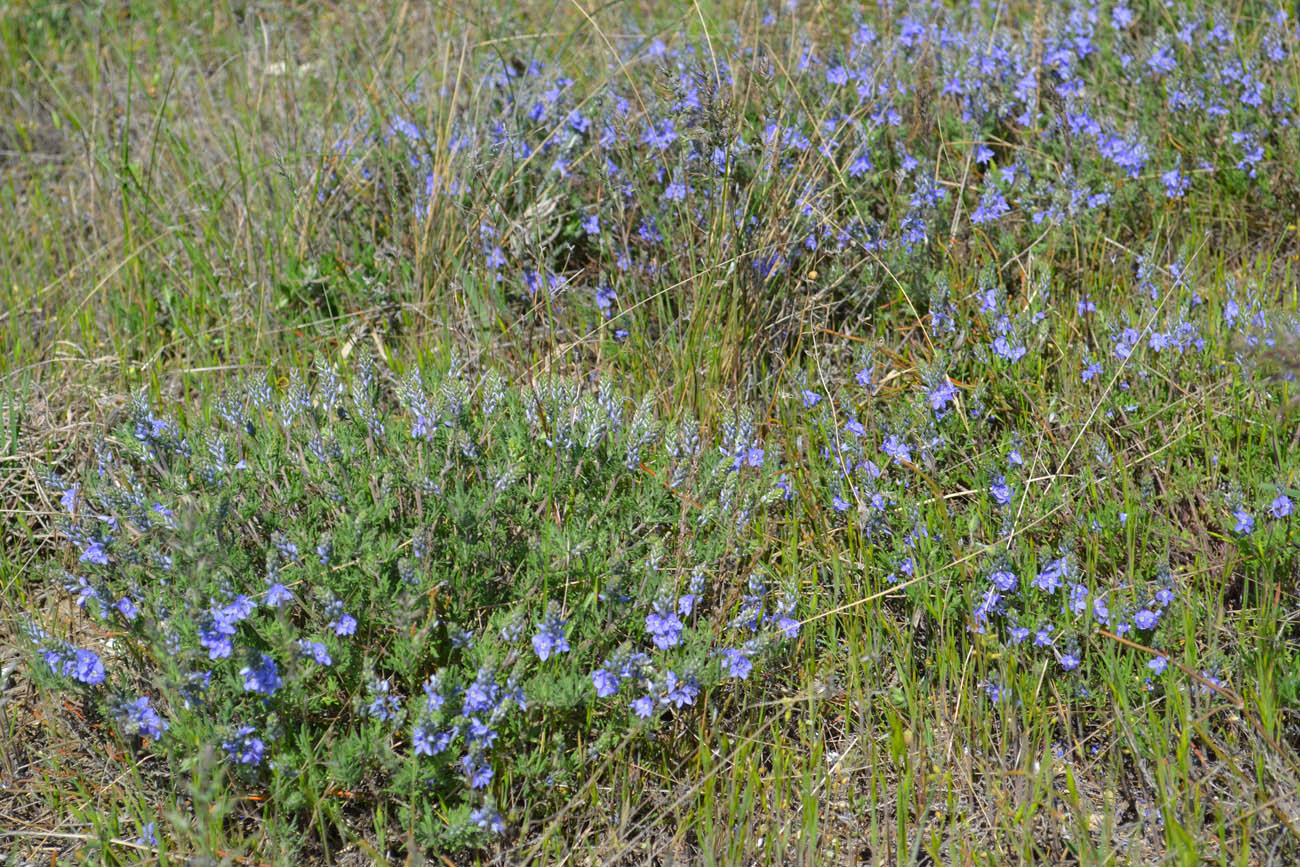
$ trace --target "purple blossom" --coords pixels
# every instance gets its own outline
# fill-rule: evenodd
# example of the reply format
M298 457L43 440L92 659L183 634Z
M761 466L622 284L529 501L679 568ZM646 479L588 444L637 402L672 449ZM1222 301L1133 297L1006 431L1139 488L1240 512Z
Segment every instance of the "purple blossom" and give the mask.
M680 678L670 669L665 675L664 694L660 700L663 705L673 704L678 709L692 704L699 693L699 685L692 677Z
M467 778L468 784L472 789L480 789L486 787L491 781L494 775L491 766L482 762L477 757L466 755L461 758L461 766Z
M666 186L663 196L664 201L683 201L690 189L682 182L675 181Z
M990 489L995 502L1000 505L1007 505L1010 501L1012 494L1012 490L1006 482L1005 477L1000 475L994 479Z
M450 743L453 737L452 733L448 731L440 731L431 719L423 719L412 728L412 745L414 755L437 755L444 751Z
M243 687L245 691L255 692L270 696L282 685L275 662L271 657L265 654L260 654L257 663L242 668L239 673L243 680Z
M619 679L616 675L602 668L592 672L592 678L597 696L602 698L612 696L618 693L619 685Z
M265 604L271 607L277 607L292 601L293 597L291 592L284 584L277 582L273 582L268 588L264 598Z
M1005 196L992 187L982 195L979 205L971 215L971 223L982 224L995 221L1009 212L1010 207Z
M1234 528L1234 532L1243 535L1248 535L1253 531L1255 524L1253 516L1243 509L1239 508L1233 511L1233 515L1237 522Z
M1002 359L1013 363L1017 362L1027 354L1027 347L1023 346L1014 346L1005 336L999 335L992 343L992 348L995 355Z
M124 618L129 621L133 621L138 615L139 609L135 602L125 595L119 601L115 607Z
M721 655L726 661L728 676L743 680L747 678L753 667L752 661L744 651L729 648L721 651Z
M571 650L563 631L566 622L552 617L545 620L536 634L532 638L532 643L535 653L541 661L545 661L553 654L567 652Z
M500 813L488 807L484 806L471 811L470 820L475 826L492 834L501 834L505 829L505 823Z
M163 720L150 705L150 700L148 696L142 696L132 701L121 704L117 710L118 716L122 718L129 731L138 733L153 740L158 740L169 727L167 721Z
M98 565L108 565L109 561L105 547L101 541L96 540L91 543L79 557L79 562L86 562Z
M1065 562L1063 558L1050 561L1034 580L1035 587L1044 592L1053 593L1063 586L1062 578L1066 571Z
M336 601L327 606L326 615L331 619L328 625L338 636L349 636L354 634L357 626L356 618L342 611L342 602Z
M661 604L645 618L645 627L657 648L665 650L677 645L680 641L683 625L676 614Z
M323 666L331 666L332 660L325 645L319 642L301 639L298 642L299 653L305 658L313 659L314 661Z
M1186 193L1189 187L1189 179L1176 167L1161 175L1161 180L1165 188L1167 199L1181 199Z
M941 412L957 397L957 390L951 381L946 378L927 393L927 399L930 406L935 412Z
M498 705L500 698L500 688L485 669L480 671L476 680L466 688L463 704L464 713L471 713L490 712Z
M254 735L255 729L250 726L244 726L236 730L232 740L224 742L222 747L232 759L241 764L256 766L260 764L264 756L265 746L262 740Z
M654 708L654 700L652 696L646 695L631 702L632 709L637 716L641 718L648 718L652 715Z
M891 435L886 437L881 446L881 451L896 462L901 463L911 461L910 448L905 442L895 435Z
M1270 506L1270 514L1276 519L1284 519L1292 513L1293 507L1293 503L1287 495L1279 493Z

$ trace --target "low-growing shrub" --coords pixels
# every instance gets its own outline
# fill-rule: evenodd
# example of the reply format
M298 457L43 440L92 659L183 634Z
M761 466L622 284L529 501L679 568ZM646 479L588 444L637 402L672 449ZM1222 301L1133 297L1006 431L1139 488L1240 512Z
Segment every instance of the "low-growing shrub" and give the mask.
M357 804L395 795L394 826L414 830L417 846L443 848L480 843L507 828L507 816L543 815L575 792L596 756L696 709L704 692L750 675L771 651L799 634L794 594L766 579L755 555L762 538L754 524L784 498L764 464L748 417L735 415L727 448L706 448L690 423L662 424L649 396L635 403L612 384L551 380L511 389L493 372L471 380L459 365L428 380L414 370L396 386L397 407L382 394L373 363L362 363L347 389L332 369L322 367L313 391L296 375L280 393L265 382L219 400L213 419L181 421L136 399L130 421L103 441L92 473L72 483L48 476L66 511L59 525L78 553L63 581L96 626L79 642L60 640L36 623L28 627L49 684L80 691L112 720L118 734L162 771L227 774L237 785L267 792L275 813L303 826L326 795L342 791ZM205 767L205 750L220 760Z

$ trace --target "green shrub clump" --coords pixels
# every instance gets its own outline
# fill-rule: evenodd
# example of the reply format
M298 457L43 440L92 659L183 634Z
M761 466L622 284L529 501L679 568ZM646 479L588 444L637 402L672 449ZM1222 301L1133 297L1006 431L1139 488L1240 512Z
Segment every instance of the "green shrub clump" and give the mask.
M536 819L572 795L611 747L697 711L704 693L728 681L746 679L767 653L797 635L796 596L750 569L762 544L761 521L782 508L787 496L745 415L729 418L721 448L705 448L693 423L660 424L650 398L635 402L611 384L553 380L512 388L492 371L472 379L458 361L443 373L414 370L388 388L364 358L346 384L332 367L319 366L312 389L296 373L279 392L266 379L216 400L212 419L184 421L159 414L138 397L129 421L101 444L93 470L77 481L46 477L65 509L59 527L72 544L63 578L94 625L94 638L71 643L29 626L46 685L79 690L108 716L125 742L152 755L147 764L179 779L196 772L231 775L242 787L268 792L267 807L291 824L305 822L330 794L399 805L390 819L424 847L476 846L530 815Z

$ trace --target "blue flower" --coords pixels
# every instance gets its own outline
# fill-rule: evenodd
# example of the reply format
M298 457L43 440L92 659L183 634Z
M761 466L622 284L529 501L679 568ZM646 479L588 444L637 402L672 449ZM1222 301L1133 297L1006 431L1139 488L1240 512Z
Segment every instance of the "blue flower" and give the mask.
M1243 535L1248 535L1254 530L1255 521L1253 517L1243 509L1239 508L1234 510L1233 514L1237 521L1233 532Z
M602 668L597 670L592 673L593 684L598 697L608 697L617 694L619 687L619 678L614 674Z
M99 565L108 565L109 562L106 551L102 542L96 540L89 545L79 558L79 562L87 562Z
M731 677L746 680L753 667L753 663L744 651L727 648L720 653L726 662L728 674Z
M1134 622L1138 629L1145 630L1153 629L1157 625L1159 618L1158 614L1148 609L1140 609L1134 616Z
M342 602L336 601L327 606L326 615L331 618L328 626L339 636L349 636L355 634L357 623L356 618L342 611Z
M971 222L981 224L994 221L1009 212L1010 208L1006 198L994 188L990 188L982 195L979 205L971 215Z
M788 639L793 639L797 637L800 626L800 622L788 616L780 616L775 620L775 625L780 632Z
M128 596L123 596L116 605L118 612L129 621L133 621L139 613L139 608Z
M1168 661L1166 657L1162 655L1152 659L1147 663L1147 667L1157 675L1163 674L1167 667Z
M255 730L252 726L245 726L236 730L233 740L224 742L222 747L232 759L241 764L256 766L260 764L264 756L265 748L264 742L253 734Z
M1066 570L1064 558L1047 562L1045 567L1034 580L1035 587L1044 592L1053 593L1063 586L1062 578Z
M1172 199L1182 198L1187 192L1189 185L1189 180L1177 167L1161 175L1161 180L1165 188L1167 198Z
M271 607L278 607L292 601L293 597L291 592L284 584L277 582L273 582L268 588L264 598L265 604Z
M106 671L101 661L95 652L87 649L77 649L70 654L66 652L47 651L45 657L48 664L62 675L91 686L103 683L106 678Z
M425 704L426 712L431 714L442 708L445 703L445 699L441 692L441 677L436 674L430 676L423 685L423 690L426 697Z
M477 717L470 717L467 724L466 735L467 744L487 749L493 745L498 737L498 733L488 725L484 723Z
M1005 477L1001 475L994 479L991 488L991 494L998 505L1007 505L1011 498L1012 490L1006 482Z
M323 666L329 666L333 663L324 644L306 639L300 639L298 642L299 653L306 658L312 659L319 664Z
M495 708L499 702L500 688L496 682L492 680L490 673L484 669L479 672L477 679L466 689L463 704L465 714L484 712L489 712Z
M532 637L532 643L535 653L541 661L545 661L554 653L560 653L569 651L570 647L563 632L565 622L552 617L544 621L538 633Z
M1270 507L1270 512L1275 519L1284 519L1292 513L1293 505L1289 497L1280 493L1274 500Z
M651 636L656 647L662 650L668 649L678 644L683 629L683 625L676 614L661 604L656 606L656 610L646 616L645 621L646 630Z
M158 846L158 841L155 829L155 822L150 821L141 827L141 835L134 840L135 844L143 846Z
M1080 663L1079 658L1074 654L1068 652L1060 656L1060 662L1063 669L1067 671L1071 671L1077 669Z
M158 740L169 727L167 721L163 720L150 705L150 699L146 696L142 696L130 702L124 702L117 707L116 712L130 731L135 732L154 740Z
M945 378L942 382L928 392L927 399L932 409L937 412L943 411L957 396L957 390L951 381Z
M648 718L652 715L654 707L654 700L652 696L646 695L631 702L631 707L638 717L643 718Z
M1006 337L1000 335L993 341L992 346L995 355L1007 361L1014 363L1020 360L1027 352L1026 346L1014 346L1008 341Z
M505 828L505 823L500 813L485 806L471 811L470 821L479 828L488 831L493 834L501 834Z
M437 755L444 751L455 735L450 731L439 731L431 719L424 719L416 724L412 730L412 743L414 755Z
M675 672L670 670L666 673L664 685L664 694L660 700L665 705L672 704L679 708L691 705L699 694L699 686L694 678L678 678Z
M255 692L270 696L282 685L275 662L271 657L265 654L259 654L259 659L256 664L247 666L241 669L239 673L243 679L243 687L245 691Z
M902 463L911 461L910 452L910 447L898 437L894 435L887 436L881 446L881 451L897 462Z
M470 788L477 789L486 787L493 778L493 770L490 765L480 762L477 758L467 754L461 760L461 765L467 777Z
M1017 583L1017 576L1013 572L1006 570L994 571L990 577L998 590L1004 593L1009 593L1015 590Z

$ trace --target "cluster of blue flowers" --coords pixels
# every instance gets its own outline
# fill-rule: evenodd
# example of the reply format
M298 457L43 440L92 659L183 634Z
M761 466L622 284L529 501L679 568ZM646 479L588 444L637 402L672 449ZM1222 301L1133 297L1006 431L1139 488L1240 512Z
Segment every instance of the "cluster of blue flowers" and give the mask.
M883 256L901 266L948 234L997 230L1038 244L1053 229L1065 235L1082 219L1105 220L1110 207L1158 209L1236 171L1253 182L1273 140L1263 131L1297 127L1295 85L1276 71L1297 45L1297 25L1281 6L1270 15L1260 40L1239 38L1238 24L1212 5L1187 4L1158 13L1115 6L1108 17L1094 2L1054 5L1030 41L1015 22L976 3L966 8L906 6L891 23L863 14L854 27L825 42L768 15L759 43L789 38L797 63L782 69L741 30L707 44L636 39L610 44L617 67L640 70L656 86L634 87L618 76L593 89L561 66L534 59L514 65L484 56L478 72L486 99L448 137L394 112L358 121L340 133L317 187L320 200L353 200L358 187L382 183L373 161L387 157L414 173L415 200L404 204L415 223L438 212L429 199L452 199L469 207L478 268L494 283L513 285L526 300L569 298L593 303L603 319L629 323L647 293L713 264L699 261L699 232L714 233L708 249L738 250L762 282L807 268L835 270L843 284L872 273ZM486 203L470 192L492 182L495 160L509 161L511 183L527 190L528 213L513 213L497 199ZM537 248L508 238L521 217L531 225L548 217L573 230L545 229L552 241ZM1017 363L1027 348L1005 329L992 342L998 357ZM936 113L965 127L959 147L932 135ZM756 101L721 127L715 113L739 91ZM746 83L774 75L790 82L797 100ZM1095 85L1119 63L1121 96ZM1160 109L1133 115L1130 106L1141 103ZM719 223L711 214L722 202L730 209ZM565 197L579 204L569 211L554 203ZM1178 139L1177 151L1159 144Z

